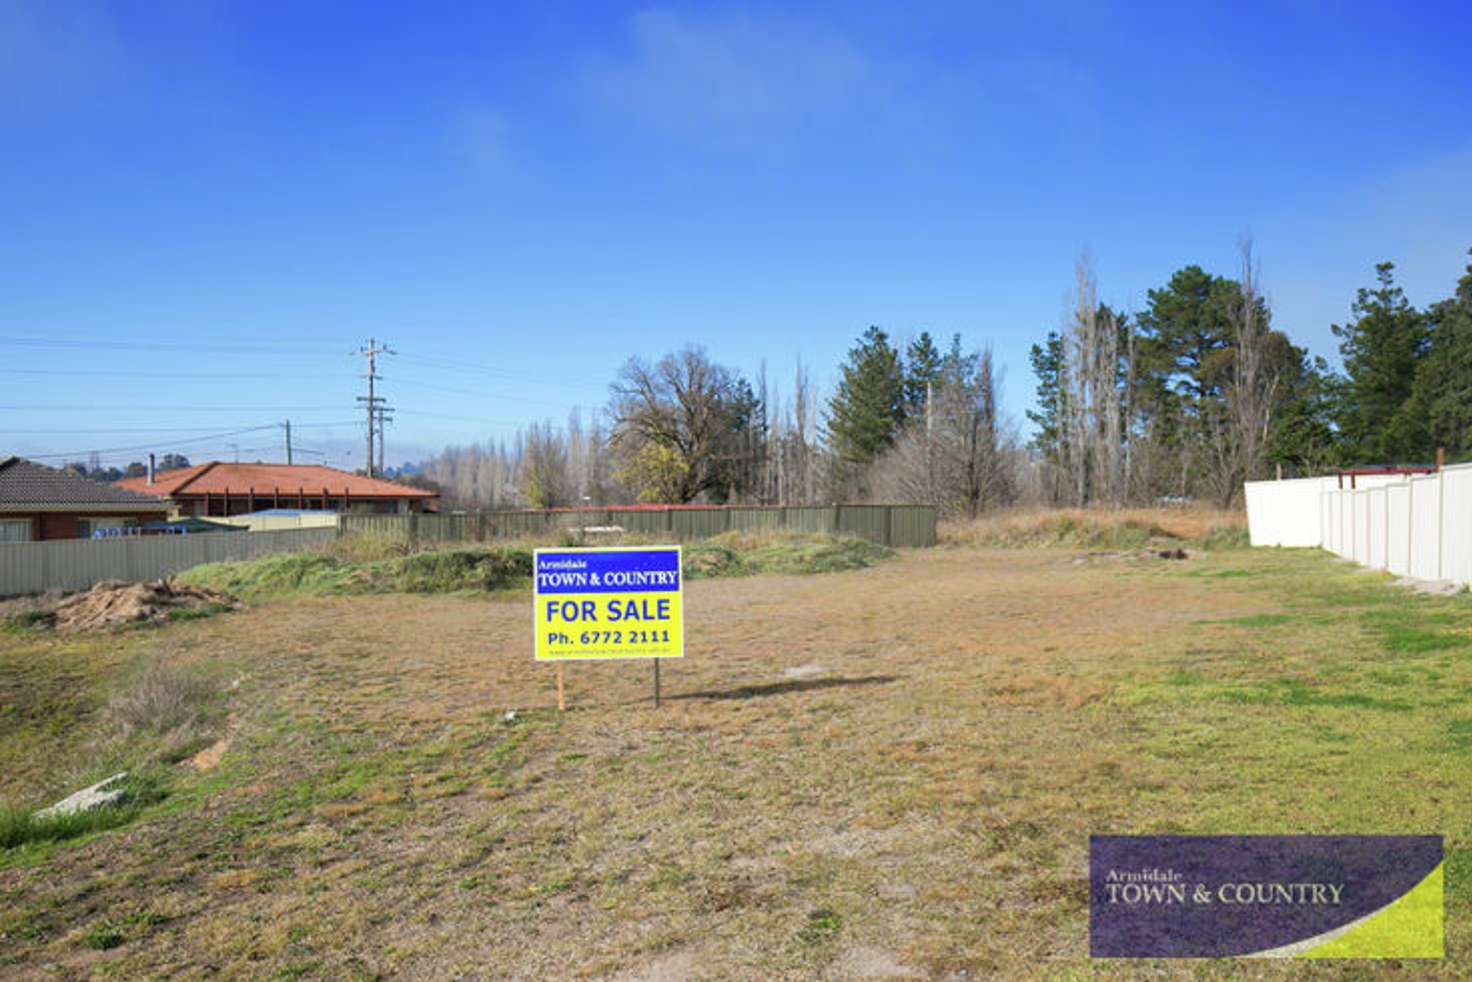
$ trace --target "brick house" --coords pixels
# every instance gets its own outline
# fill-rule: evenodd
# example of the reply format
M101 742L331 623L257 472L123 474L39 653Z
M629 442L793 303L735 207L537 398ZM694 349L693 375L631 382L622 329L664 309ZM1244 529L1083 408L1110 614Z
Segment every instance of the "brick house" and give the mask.
M229 463L216 461L117 482L118 488L164 500L178 516L222 517L278 508L388 514L434 510L439 495L435 492L359 475L320 465L296 465L265 463Z
M63 539L90 538L95 531L108 528L123 528L161 520L167 514L168 504L153 498L108 484L92 481L71 473L12 456L0 460L0 543Z

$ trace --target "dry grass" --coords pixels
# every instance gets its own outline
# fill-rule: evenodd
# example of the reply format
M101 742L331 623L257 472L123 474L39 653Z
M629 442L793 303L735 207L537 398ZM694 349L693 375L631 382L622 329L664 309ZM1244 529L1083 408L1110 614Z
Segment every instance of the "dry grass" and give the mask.
M161 733L183 727L193 727L203 722L213 690L209 684L194 673L158 660L148 662L132 685L112 698L107 705L107 714L125 739L137 730L150 730Z
M1465 779L1466 720L1472 719L1472 613L1467 598L1412 597L1315 554L1232 551L1189 562L1077 560L1075 552L948 549L909 552L872 568L820 577L756 576L687 585L688 658L664 664L665 707L652 709L648 664L583 663L567 667L570 712L556 714L551 669L534 664L524 597L308 596L124 639L128 658L153 656L247 674L230 705L240 721L231 746L211 772L178 771L169 797L128 828L0 870L0 962L17 974L500 977L847 977L903 969L938 977L1080 976L1120 967L1087 961L1086 849L1090 832L1444 832L1448 837L1447 962L1416 966L1419 973L1464 978L1472 955L1472 788ZM0 640L0 686L10 673L119 672L117 641ZM1170 963L1127 966L1160 977L1290 977L1290 967ZM16 778L16 794L39 796L48 775L30 770ZM87 751L60 738L50 746L55 767ZM1354 965L1356 977L1394 976L1401 965ZM16 756L0 729L0 758Z
M1159 538L1190 542L1227 541L1245 545L1246 515L1241 511L1198 508L1062 509L1027 508L1001 510L973 520L943 522L938 534L942 544L976 546L1019 547L1056 545L1074 547L1127 547L1144 545Z

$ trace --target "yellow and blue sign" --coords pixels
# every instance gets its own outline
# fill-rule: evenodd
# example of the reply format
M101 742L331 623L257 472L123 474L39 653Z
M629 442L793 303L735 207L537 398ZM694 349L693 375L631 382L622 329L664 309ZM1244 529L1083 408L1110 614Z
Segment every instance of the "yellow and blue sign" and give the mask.
M534 615L535 659L541 661L641 658L678 658L683 656L683 629L681 552L678 546L538 549L534 555Z

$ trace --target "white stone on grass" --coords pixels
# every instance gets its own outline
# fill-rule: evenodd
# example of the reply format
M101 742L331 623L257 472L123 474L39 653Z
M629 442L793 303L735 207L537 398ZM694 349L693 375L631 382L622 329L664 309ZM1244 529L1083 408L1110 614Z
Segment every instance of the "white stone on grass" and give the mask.
M35 813L37 819L46 819L65 816L117 803L126 793L124 788L115 786L127 776L127 772L121 772L83 789L52 805Z

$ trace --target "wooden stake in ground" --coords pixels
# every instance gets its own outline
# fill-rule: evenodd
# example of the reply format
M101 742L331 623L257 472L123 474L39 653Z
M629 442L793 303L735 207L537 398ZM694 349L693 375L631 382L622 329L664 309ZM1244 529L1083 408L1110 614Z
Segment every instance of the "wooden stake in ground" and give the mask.
M557 704L559 712L565 711L565 696L564 669L563 665L557 664L556 670Z

